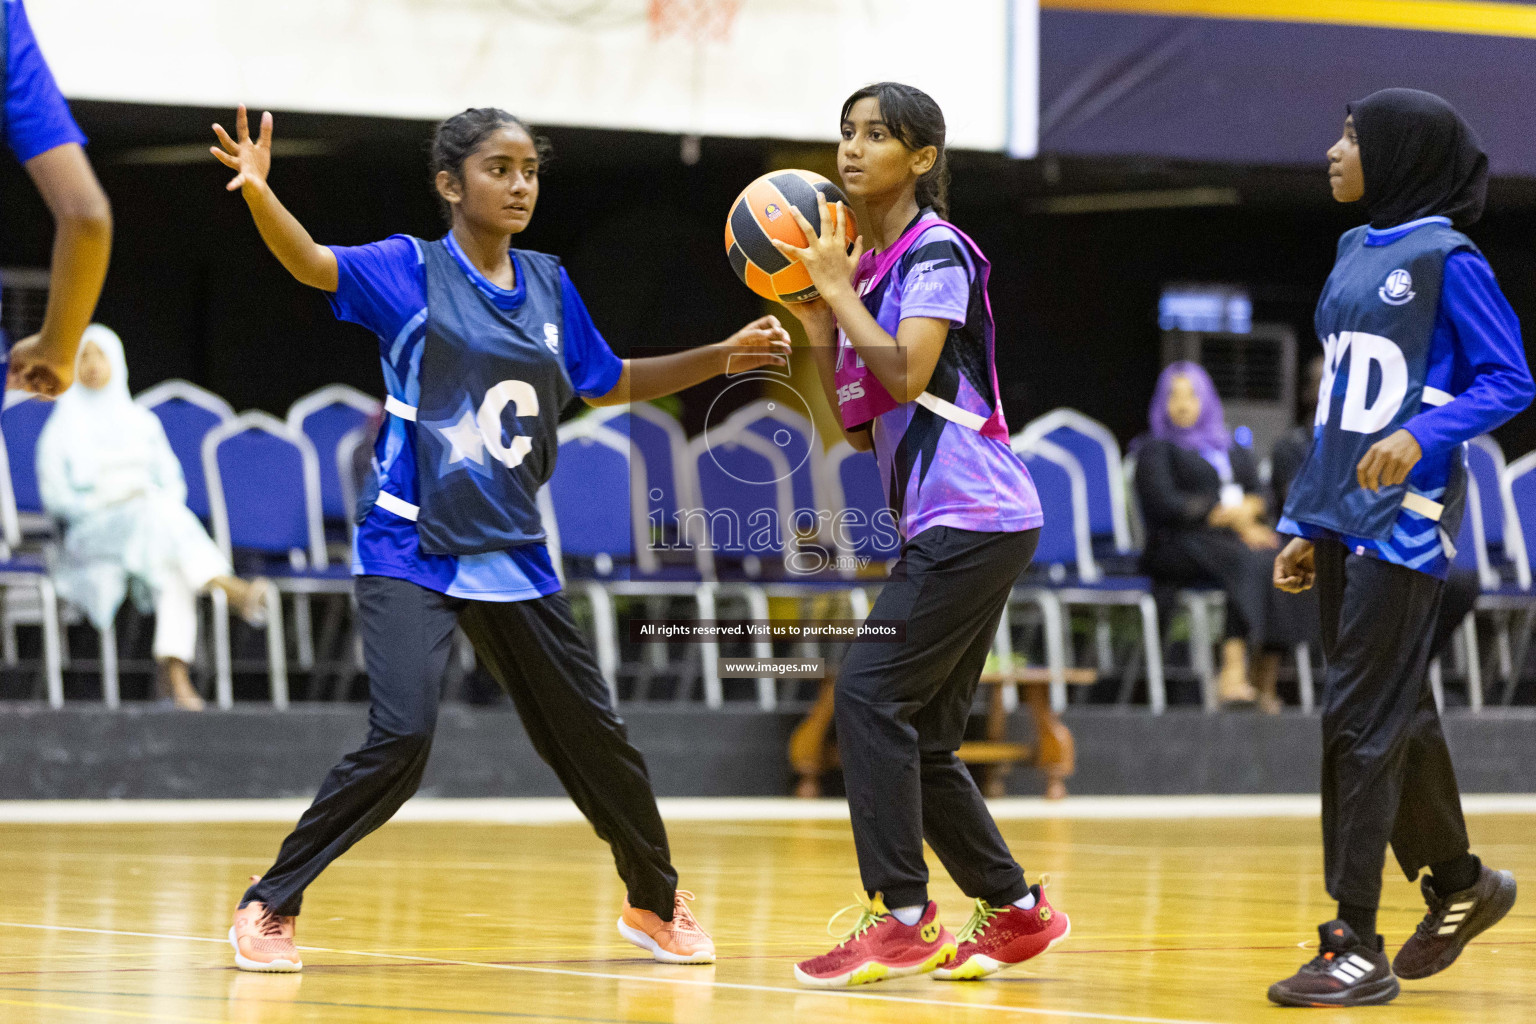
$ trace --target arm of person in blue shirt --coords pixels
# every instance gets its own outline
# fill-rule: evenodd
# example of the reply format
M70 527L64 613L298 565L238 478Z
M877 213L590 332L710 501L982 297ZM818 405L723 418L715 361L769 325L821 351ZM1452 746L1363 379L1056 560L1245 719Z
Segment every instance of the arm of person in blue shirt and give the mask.
M1449 390L1458 396L1443 406L1423 409L1399 430L1373 445L1356 469L1360 486L1371 490L1402 483L1422 457L1442 457L1453 446L1496 428L1529 405L1536 392L1524 355L1519 322L1499 288L1485 259L1473 251L1458 251L1446 259L1434 343L1447 334L1454 345L1453 375Z
M561 279L565 317L565 360L575 391L592 407L616 405L670 395L723 373L736 373L769 365L787 366L790 338L775 316L759 317L723 341L667 355L625 359L615 356L595 327L577 291L562 268Z
M54 398L72 383L80 338L91 319L104 282L110 253L112 232L111 207L82 149L85 138L74 121L38 48L20 2L3 4L9 47L4 96L6 140L36 186L55 223L48 298L41 330L11 347L6 386Z
M1439 457L1456 445L1493 430L1529 406L1536 395L1536 385L1526 362L1519 320L1502 293L1485 258L1468 250L1451 254L1446 264L1436 331L1449 330L1455 339L1455 359L1450 391L1457 397L1440 407L1428 407L1407 422L1404 428L1413 434L1426 457Z

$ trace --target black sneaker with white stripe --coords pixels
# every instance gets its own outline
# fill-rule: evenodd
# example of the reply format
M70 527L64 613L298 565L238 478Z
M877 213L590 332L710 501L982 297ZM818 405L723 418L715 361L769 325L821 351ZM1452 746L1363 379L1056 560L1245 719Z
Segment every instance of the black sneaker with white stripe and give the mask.
M1449 967L1472 939L1501 920L1514 905L1516 898L1516 881L1510 872L1492 870L1483 865L1477 883L1442 899L1434 889L1428 875L1420 881L1428 912L1414 934L1400 949L1393 963L1395 973L1403 979L1423 979Z
M1398 995L1400 987L1384 952L1382 936L1375 936L1373 945L1364 944L1344 921L1336 920L1319 926L1320 946L1318 955L1291 977L1269 987L1268 998L1279 1005L1307 1007L1347 1007L1387 1003Z

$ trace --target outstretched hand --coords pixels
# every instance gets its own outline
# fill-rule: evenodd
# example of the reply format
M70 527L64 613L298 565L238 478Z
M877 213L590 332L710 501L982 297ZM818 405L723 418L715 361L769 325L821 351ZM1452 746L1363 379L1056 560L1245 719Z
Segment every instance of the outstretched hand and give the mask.
M246 107L242 104L237 109L237 137L232 139L221 125L215 123L212 128L221 145L210 147L211 153L227 167L238 172L226 186L227 191L234 191L245 186L259 186L265 183L270 169L273 120L271 112L263 112L259 136L254 142L250 137Z
M723 372L733 374L769 365L787 366L791 347L790 336L775 316L767 315L751 322L714 347L721 352L724 364Z
M804 265L820 295L827 299L840 288L849 288L863 249L862 235L853 240L853 249L850 255L848 238L849 218L846 204L839 202L830 207L824 194L817 191L817 201L821 231L817 233L803 214L792 204L785 205L809 241L805 248L797 248L776 238L769 239L781 254Z

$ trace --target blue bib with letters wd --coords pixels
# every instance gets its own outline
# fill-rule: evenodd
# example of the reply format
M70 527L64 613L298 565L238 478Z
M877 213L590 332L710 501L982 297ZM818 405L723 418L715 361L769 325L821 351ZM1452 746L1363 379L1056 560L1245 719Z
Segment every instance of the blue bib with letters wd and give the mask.
M428 313L420 376L420 398L416 410L416 446L420 499L417 526L421 549L432 554L475 555L543 541L545 536L536 501L538 490L551 476L556 462L558 414L574 393L560 349L563 302L558 258L521 249L511 251L525 299L516 309L502 309L470 280L441 239L423 243Z
M1366 245L1367 229L1362 226L1342 235L1336 263L1326 283L1315 313L1316 334L1323 343L1325 363L1314 427L1313 446L1289 492L1284 514L1290 519L1351 536L1389 540L1400 509L1406 507L1436 521L1451 538L1457 534L1465 492L1463 460L1453 457L1445 496L1439 503L1410 492L1406 483L1368 491L1357 483L1356 468L1371 446L1399 429L1426 404L1438 404L1436 398L1425 394L1425 377L1438 311L1445 261L1453 251L1476 248L1466 236L1443 223L1430 223L1384 245Z

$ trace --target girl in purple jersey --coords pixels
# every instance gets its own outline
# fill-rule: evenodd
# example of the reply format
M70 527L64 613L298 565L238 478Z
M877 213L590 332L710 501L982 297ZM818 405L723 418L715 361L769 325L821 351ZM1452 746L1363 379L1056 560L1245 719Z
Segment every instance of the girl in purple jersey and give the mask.
M868 899L852 932L832 951L796 965L796 977L806 985L837 987L932 971L941 979L979 978L1042 953L1069 933L1068 916L1054 910L1013 859L965 765L956 757L979 676L1013 585L1033 557L1043 516L1029 472L1011 451L998 393L986 258L964 234L943 219L947 211L943 114L929 95L888 81L856 91L842 106L838 170L874 246L865 253L861 237L849 251L843 207L831 211L819 196L820 232L789 206L810 242L804 250L775 242L782 252L805 263L821 298L790 308L805 326L828 403L839 410L844 435L855 448L874 451L903 539L901 555L870 616L907 622L903 642L854 644L842 666L836 692L836 724L862 881ZM928 899L924 838L974 905L970 920L954 936L939 923L937 906Z

